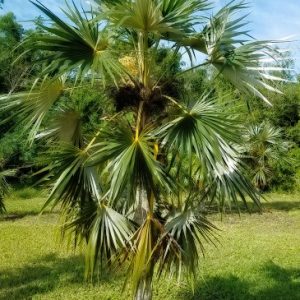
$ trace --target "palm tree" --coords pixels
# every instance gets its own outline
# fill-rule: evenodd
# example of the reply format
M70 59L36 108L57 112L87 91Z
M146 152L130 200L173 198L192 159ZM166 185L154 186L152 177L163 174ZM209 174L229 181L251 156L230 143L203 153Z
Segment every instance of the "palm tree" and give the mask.
M284 159L284 154L288 151L291 146L290 143L282 140L282 132L280 129L273 126L270 123L264 122L260 124L248 126L245 131L245 157L250 169L250 174L253 183L258 189L263 190L267 188L271 178L272 178L272 165L277 162Z
M28 48L46 51L43 71L29 93L13 94L1 97L1 109L14 111L24 121L25 129L30 130L29 139L32 143L36 137L43 138L50 149L47 158L47 182L53 182L51 193L45 205L60 205L63 218L63 232L72 234L76 245L81 242L86 243L86 276L91 277L96 268L101 270L113 263L123 263L129 267L128 275L131 280L134 299L152 299L152 280L154 275L171 274L180 277L184 270L190 279L196 275L199 257L204 250L204 242L214 242L216 228L206 217L205 211L210 204L217 204L221 210L229 203L237 204L241 199L246 205L246 197L250 198L259 206L259 198L255 189L243 174L236 145L240 142L240 126L236 120L226 114L211 91L206 91L197 99L187 99L184 90L179 91L175 97L166 86L186 72L209 65L217 70L217 76L222 76L243 92L253 93L269 103L263 93L265 89L277 91L267 82L279 79L271 76L268 68L264 68L262 61L276 57L271 42L253 40L245 28L245 17L236 13L248 7L244 1L238 2L232 1L213 16L209 17L207 13L211 7L207 0L97 0L89 11L82 12L74 5L69 5L65 13L67 20L61 19L38 1L31 2L51 20L52 26L41 25L43 32L36 40L29 40ZM114 86L113 98L117 103L118 111L101 118L98 131L91 136L85 135L81 129L80 115L70 107L60 107L60 98L83 85L89 84L97 87L102 83L99 95ZM206 56L205 61L175 74L173 78L165 78L163 69L159 76L153 71L156 67L153 57L163 47L169 47L175 58L186 52L192 60L196 52L200 52Z

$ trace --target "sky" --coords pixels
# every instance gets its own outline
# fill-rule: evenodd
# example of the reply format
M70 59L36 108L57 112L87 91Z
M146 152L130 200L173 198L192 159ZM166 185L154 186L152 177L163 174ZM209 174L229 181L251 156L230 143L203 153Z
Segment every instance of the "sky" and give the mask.
M250 14L247 19L251 22L249 26L251 30L252 36L258 39L278 40L279 39L288 38L295 42L289 43L285 43L282 47L289 49L295 58L297 71L300 72L300 0L248 0L250 7L248 10ZM29 0L4 0L3 10L0 10L0 15L11 11L16 15L18 21L26 28L32 26L32 20L41 14L30 2ZM64 0L39 0L54 12L61 15L60 7L64 7ZM220 7L230 1L228 0L214 0L216 7ZM88 1L84 0L73 0L76 4L83 3L84 6Z

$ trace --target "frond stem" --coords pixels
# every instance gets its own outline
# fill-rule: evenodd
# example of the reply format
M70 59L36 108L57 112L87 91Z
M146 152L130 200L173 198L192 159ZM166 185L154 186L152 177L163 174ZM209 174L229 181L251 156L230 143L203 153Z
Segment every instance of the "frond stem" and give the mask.
M183 106L179 103L173 98L167 95L163 95L164 99L165 98L174 104L187 114L189 114L189 111Z
M84 152L87 152L91 147L94 143L99 135L100 135L101 131L100 129L95 135L93 138L84 150Z
M138 140L141 128L142 111L143 110L144 102L145 101L141 101L139 105L137 117L136 131L135 134L135 142L139 141Z
M201 67L211 64L211 61L208 60L206 61L205 62L192 67L185 70L184 70L177 75L177 76L181 76L188 72Z

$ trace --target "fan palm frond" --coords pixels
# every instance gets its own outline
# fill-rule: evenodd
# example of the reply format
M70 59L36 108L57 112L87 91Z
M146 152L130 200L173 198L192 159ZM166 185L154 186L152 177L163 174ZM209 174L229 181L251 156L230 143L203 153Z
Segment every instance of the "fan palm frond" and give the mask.
M209 2L205 0L204 1L188 0L189 1L177 0L173 1L167 0L162 1L152 0L138 0L136 1L128 1L118 2L105 11L105 16L113 23L120 26L133 29L142 32L148 32L160 34L185 32L189 33L193 30L193 26L197 23L197 12L201 11L209 7Z
M160 233L160 227L158 221L148 216L144 223L135 233L131 240L132 247L127 254L131 255L131 263L130 268L132 273L131 276L134 294L136 294L138 289L139 285L145 276L153 277L154 265L151 260L154 248L155 248L158 237Z
M154 273L154 267L157 262L164 253L164 249L162 245L169 241L169 237L167 236L163 225L152 215L148 213L147 217L141 225L132 236L126 248L121 251L120 256L125 262L128 258L130 262L128 276L131 280L133 293L136 297L138 293L141 293L140 297L145 297L145 294L151 292L152 280ZM171 242L171 248L175 244Z
M90 167L86 165L89 155L86 151L67 143L55 143L44 161L49 164L44 171L49 170L51 180L54 184L50 194L44 207L52 203L53 207L60 203L61 203L63 209L76 208L81 202L88 201L97 201L100 199L101 189L97 171L94 167Z
M120 247L124 247L133 231L133 226L126 218L108 206L103 202L101 193L100 180L96 168L85 165L89 156L85 150L82 150L70 144L60 144L55 146L56 150L51 153L49 160L53 162L48 166L54 185L50 194L44 206L61 204L61 208L63 213L62 226L63 235L70 234L75 240L75 245L82 240L87 241L86 258L86 277L92 276L95 268L98 264L110 263L113 256Z
M190 33L194 31L194 26L199 24L200 17L200 13L210 8L211 6L211 2L206 0L200 0L202 1L194 0L186 0L188 1L180 0L166 0L158 1L160 0L155 0L157 6L160 6L163 18L165 23L166 23L173 28L185 33L186 34Z
M108 172L108 180L110 183L109 196L111 200L118 199L127 186L132 188L135 192L138 186L142 186L147 191L148 195L156 189L157 184L165 187L169 186L168 177L165 173L161 165L155 158L154 154L155 146L154 137L150 131L144 130L138 136L134 134L130 125L121 123L115 125L114 132L107 132L107 134L100 136L103 138L103 142L96 143L92 148L93 152L89 161L89 165L100 165L107 161L108 163L104 171Z
M134 228L131 222L122 215L103 203L101 203L98 207L96 211L93 212L94 216L89 233L86 254L86 276L93 276L95 267L100 263L100 267L104 267L111 263L115 254L117 254L121 249L125 247L133 233ZM79 220L78 224L82 224L82 220ZM104 262L106 265L103 266Z
M46 59L47 66L43 73L54 73L58 72L61 74L71 72L77 69L79 70L78 76L87 76L93 79L100 78L104 83L107 76L117 84L117 79L121 76L125 76L125 72L122 66L119 62L116 53L113 49L113 45L108 33L105 29L100 30L99 24L86 16L85 14L84 17L73 3L73 8L68 5L68 9L65 13L69 19L73 22L74 26L68 24L53 13L45 6L38 1L32 2L33 4L49 17L53 23L54 27L48 27L44 25L40 25L45 33L41 34L36 42L29 39L29 47L33 49L38 49L45 50L50 52Z
M156 6L152 0L139 0L135 1L125 1L118 4L109 8L109 10L105 11L105 14L112 23L127 28L135 29L140 31L149 32L157 31L162 29L166 30L166 25L161 23L162 19L161 13L159 7Z
M211 64L228 80L237 88L243 92L251 93L265 101L267 104L271 104L262 91L267 90L274 92L281 93L278 89L271 84L277 81L283 81L285 80L277 76L272 76L273 66L269 64L265 64L266 60L276 61L276 59L281 60L280 54L274 47L275 41L257 41L251 38L248 30L243 28L248 24L245 20L246 15L242 16L234 17L236 13L248 7L248 4L244 1L239 2L231 1L210 19L208 23L203 29L201 33L192 34L176 41L179 45L192 48L208 55L207 64Z
M163 140L163 144L167 144L169 148L174 148L180 153L182 153L192 161L193 153L195 153L201 163L201 166L210 172L223 173L222 168L230 168L235 167L230 165L233 161L230 159L234 152L229 143L238 142L239 138L238 129L234 120L224 115L216 105L215 100L210 98L209 94L206 94L190 108L181 106L177 116L172 120L164 125L158 130L158 134ZM173 102L176 100L169 98Z
M10 94L0 97L0 105L1 103L0 111L7 112L14 116L18 115L20 119L24 124L24 130L30 130L29 139L32 143L38 131L45 116L56 101L59 99L63 92L64 88L64 78L58 78L54 80L50 79L43 80L40 84L37 82L31 91L22 93ZM11 116L9 119L13 117Z
M235 13L248 7L247 3L243 1L239 2L231 1L226 5L218 12L210 18L208 24L206 24L201 32L197 32L195 31L188 35L184 36L179 36L174 40L179 46L190 47L194 50L200 51L205 54L210 54L213 48L218 44L226 43L230 43L233 45L238 43L245 42L248 38L248 31L241 29L248 23L243 21L246 16L238 17L233 20L231 18Z
M275 81L273 80L281 81L285 80L278 77L273 77L269 74L273 67L267 67L269 66L262 67L262 64L266 57L272 57L276 56L276 51L271 47L270 42L253 41L229 51L217 59L212 58L212 63L220 72L220 73L236 87L240 90L246 92L251 93L265 101L267 104L272 105L262 91L263 90L268 90L273 92L282 93L279 90L271 85L268 80Z
M201 178L202 185L206 187L202 192L205 197L216 200L223 210L228 203L229 207L231 202L238 207L239 198L247 205L246 197L250 197L259 207L259 195L256 190L242 172L243 168L235 145L239 143L242 137L241 128L238 127L233 119L225 115L208 95L205 95L190 108L181 106L179 110L179 116L167 123L158 131L158 135L163 139L162 143L166 145L169 149L176 149L174 155L188 158L189 163L194 170L189 172L196 178ZM197 167L195 171L195 155L198 159ZM190 185L192 181L188 181ZM204 192L206 188L207 192Z
M161 273L164 269L169 271L173 269L173 271L179 278L183 270L185 267L186 274L195 276L198 270L200 254L204 254L204 241L208 243L213 243L216 238L215 232L217 229L204 215L200 210L192 206L190 201L186 201L183 207L172 212L169 216L165 225L166 232L170 235L169 244L165 249L165 253L161 260L159 269ZM176 244L180 250L177 254L170 246L171 242Z
M247 7L244 1L236 4L233 0L211 19L209 23L204 29L202 33L204 37L209 61L213 64L224 77L231 82L240 90L253 93L267 103L270 104L266 97L262 94L261 89L266 89L271 91L280 92L269 84L268 85L267 80L282 80L279 78L272 78L269 73L272 68L271 66L262 66L266 58L275 58L279 56L272 46L274 42L270 41L256 41L249 39L249 31L242 28L248 23L244 22L245 16L239 17L234 19L233 16L236 12Z
M47 129L37 135L36 138L45 138L48 140L59 142L58 141L65 143L70 143L76 146L81 147L83 143L83 139L81 131L81 120L80 113L71 108L61 108L56 114L53 120L50 120L51 124L47 126Z
M231 208L233 203L235 208L239 210L240 206L239 201L242 201L243 205L248 208L248 204L247 199L251 199L259 209L261 206L260 199L261 195L252 184L250 180L243 174L243 168L240 162L234 169L229 170L218 176L213 176L207 180L207 189L204 195L204 199L207 198L210 204L216 203L218 208L222 211L225 211L226 208Z

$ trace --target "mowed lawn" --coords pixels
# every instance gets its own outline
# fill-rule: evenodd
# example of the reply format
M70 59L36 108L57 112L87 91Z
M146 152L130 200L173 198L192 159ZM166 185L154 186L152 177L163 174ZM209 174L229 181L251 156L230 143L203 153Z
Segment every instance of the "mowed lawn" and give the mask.
M224 215L222 222L217 214L211 217L220 229L220 245L216 248L210 245L206 246L206 257L201 259L201 266L194 289L183 279L179 284L176 280L162 278L155 282L154 299L160 300L193 299L201 300L232 299L240 300L244 299L285 300L300 299L300 195L291 195L271 194L267 196L269 202L264 204L264 214L255 213L251 214L242 213L240 217L236 214ZM99 299L108 300L131 299L129 287L125 287L125 291L121 294L126 269L113 269L113 275L104 275L95 279L93 284L84 283L84 259L80 252L68 251L66 245L60 243L59 232L57 225L58 214L46 212L43 216L37 215L44 201L44 196L36 197L36 193L29 190L14 194L6 200L8 216L0 218L0 300L23 299Z

